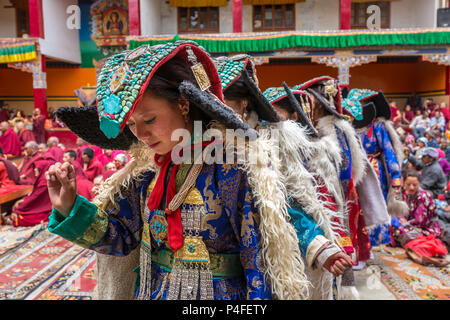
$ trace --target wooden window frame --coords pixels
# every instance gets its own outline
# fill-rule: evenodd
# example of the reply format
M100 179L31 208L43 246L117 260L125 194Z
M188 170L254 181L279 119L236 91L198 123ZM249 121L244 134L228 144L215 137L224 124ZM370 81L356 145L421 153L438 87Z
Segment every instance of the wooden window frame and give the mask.
M252 5L252 29L254 32L269 31L287 31L296 30L296 12L295 8L296 8L295 4L282 4L278 5ZM282 18L282 27L274 27L275 7L277 6L282 6L283 11ZM286 6L292 6L293 10L293 27L286 27ZM262 26L259 28L254 28L255 14L255 7L261 7L262 21ZM265 11L267 6L272 6L272 26L268 27L265 26Z
M382 29L389 29L391 24L391 3L388 1L372 1L374 2L351 3L352 8L351 9L353 13L354 7L358 7L364 6L365 8L364 12L366 12L369 5L382 3L386 5L387 9L387 24L381 24L380 27ZM353 22L353 18L351 21L351 29L367 29L367 25L366 24L362 25L354 25ZM356 10L357 12L359 8L358 8Z
M220 31L220 11L219 7L204 7L202 8L207 8L207 12L206 14L207 20L207 24L208 28L206 29L193 29L188 27L187 29L183 30L180 29L180 24L181 14L180 9L186 9L187 11L187 15L188 19L187 24L189 27L190 23L190 10L195 9L196 9L200 11L201 7L187 7L183 8L178 6L177 11L177 26L178 34L200 33L219 33ZM209 28L210 24L210 20L211 16L210 11L212 8L217 9L217 28Z

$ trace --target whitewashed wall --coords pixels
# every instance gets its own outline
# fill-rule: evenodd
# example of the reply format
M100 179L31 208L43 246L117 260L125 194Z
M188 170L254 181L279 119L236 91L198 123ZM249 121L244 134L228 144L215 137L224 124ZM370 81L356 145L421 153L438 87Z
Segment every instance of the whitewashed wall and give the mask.
M308 0L296 4L296 30L320 31L327 30L339 30L339 21L340 9L338 0ZM397 0L391 2L391 28L432 28L436 27L436 11L439 6L440 0ZM141 27L143 35L170 34L177 34L177 8L169 6L168 1L164 0L141 0ZM231 33L233 30L233 24L232 1L230 0L227 7L219 7L220 33ZM252 17L253 9L251 5L243 5L242 10L242 30L244 33L253 32L252 23Z
M162 22L161 12L162 0L140 0L141 20L141 35L158 35L162 33L162 29L161 20Z
M17 37L16 24L16 20L15 9L13 8L3 8L6 6L10 6L10 1L8 0L0 0L0 38L12 38Z
M81 59L79 35L79 29L69 29L66 22L70 15L65 12L70 5L78 5L78 0L43 0L43 14L45 39L40 39L41 52L47 56L71 63L81 63Z

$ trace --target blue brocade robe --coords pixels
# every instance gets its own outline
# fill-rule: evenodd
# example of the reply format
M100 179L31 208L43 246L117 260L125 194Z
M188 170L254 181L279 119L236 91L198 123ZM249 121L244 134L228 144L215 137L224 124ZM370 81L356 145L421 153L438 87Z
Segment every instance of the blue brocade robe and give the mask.
M265 280L261 254L261 235L259 229L260 218L245 173L235 166L225 165L204 165L202 170L181 207L188 210L190 206L204 205L206 212L202 219L202 230L200 234L210 254L239 254L243 274L233 277L213 277L214 299L271 299L270 284ZM123 256L128 254L140 244L146 245L143 234L147 229L152 250L169 249L167 238L167 221L164 216L155 211L151 213L148 221L142 221L142 211L146 206L155 176L154 172L147 172L141 181L134 181L130 187L121 190L123 198L116 197L115 203L109 203L100 208L78 195L71 214L65 219L54 208L49 220L49 230L83 247L105 254ZM151 299L167 299L170 272L164 267L152 262Z
M401 177L401 170L393 146L390 136L383 123L379 121L374 121L372 125L373 129L372 135L370 137L366 134L370 127L362 132L360 135L364 149L368 155L369 160L378 176L384 199L387 200L388 192L390 187L389 182L393 180L399 180ZM371 244L374 246L382 244L386 244L391 242L390 227L388 223L384 225L380 225L370 230Z

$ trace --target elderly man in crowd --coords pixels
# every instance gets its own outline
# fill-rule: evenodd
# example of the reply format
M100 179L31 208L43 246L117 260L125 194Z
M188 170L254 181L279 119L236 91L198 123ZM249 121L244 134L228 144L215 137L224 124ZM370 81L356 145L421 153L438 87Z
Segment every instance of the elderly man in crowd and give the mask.
M15 127L21 143L22 149L28 141L35 141L35 139L34 135L32 131L25 128L25 125L23 121L18 121L17 123L16 121Z
M447 183L447 179L442 169L437 160L439 155L438 151L434 148L427 147L423 150L422 155L421 162L414 157L410 156L409 160L414 166L417 170L422 170L422 177L420 185L421 188L430 192L434 198L437 198L439 194L442 194Z
M63 157L64 153L63 149L60 148L58 144L59 144L59 139L56 137L49 137L49 139L47 141L47 145L49 149L48 148L48 153L52 155L54 159L58 162L63 162Z
M121 169L126 165L127 161L127 156L124 154L117 154L114 159L114 163L116 167L116 170L120 170Z
M38 144L34 141L30 141L25 144L24 151L25 156L23 162L18 166L20 177L20 182L18 182L22 185L30 185L34 183L36 176L34 170L34 162L42 155L38 151Z

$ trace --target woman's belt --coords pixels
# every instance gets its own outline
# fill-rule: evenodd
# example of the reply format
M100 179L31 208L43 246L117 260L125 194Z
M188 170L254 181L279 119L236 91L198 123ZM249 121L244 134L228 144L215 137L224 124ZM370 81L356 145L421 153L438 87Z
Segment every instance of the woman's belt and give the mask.
M209 253L210 269L214 278L235 278L244 275L244 272L240 260L240 253L233 254L229 254ZM170 250L162 249L156 249L152 251L152 262L157 264L165 269L170 272L172 268L174 257L174 252Z

